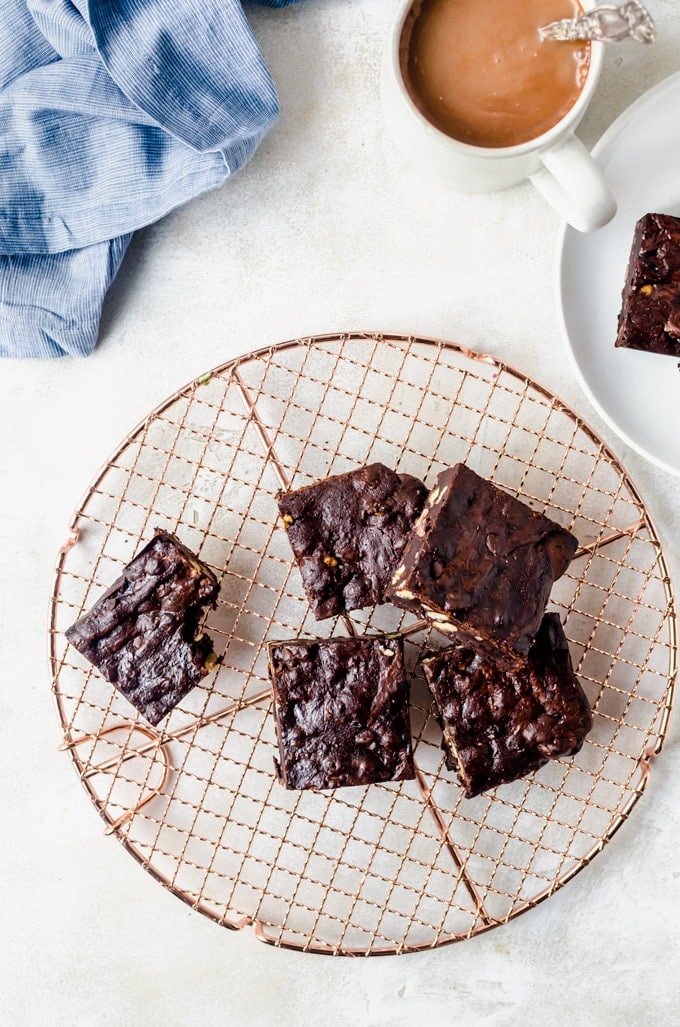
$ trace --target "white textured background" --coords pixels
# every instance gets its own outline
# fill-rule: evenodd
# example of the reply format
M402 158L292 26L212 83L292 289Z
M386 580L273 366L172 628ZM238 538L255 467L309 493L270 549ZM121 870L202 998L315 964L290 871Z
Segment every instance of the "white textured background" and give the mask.
M248 349L311 333L351 329L389 330L439 336L490 352L532 375L583 414L623 460L658 526L677 587L680 580L680 483L627 449L601 424L572 377L558 332L552 277L558 220L528 184L503 194L471 197L425 187L402 164L381 131L379 66L393 16L392 0L310 0L295 11L253 11L254 26L279 88L283 115L251 165L232 182L137 235L107 302L100 345L89 360L45 363L5 362L0 367L0 632L0 784L3 808L0 853L0 1021L4 1024L103 1024L369 1025L452 1024L640 1025L678 1022L680 721L677 715L646 792L623 828L590 867L541 907L482 937L430 953L356 960L294 954L258 944L249 933L231 934L193 912L147 876L114 839L104 837L100 819L79 784L68 756L57 751L60 733L50 694L46 627L53 568L68 522L95 472L126 433L162 399L202 372ZM660 33L655 47L627 46L609 50L600 88L579 133L589 146L638 95L680 67L680 8L675 0L648 0Z

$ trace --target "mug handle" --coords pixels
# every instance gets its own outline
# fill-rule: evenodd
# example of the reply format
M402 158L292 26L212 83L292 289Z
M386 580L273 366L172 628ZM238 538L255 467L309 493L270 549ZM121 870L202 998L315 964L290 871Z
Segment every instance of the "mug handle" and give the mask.
M604 226L614 217L617 207L616 200L601 170L587 149L573 133L556 146L539 155L543 166L530 176L533 184L543 196L568 223L580 232L588 232Z

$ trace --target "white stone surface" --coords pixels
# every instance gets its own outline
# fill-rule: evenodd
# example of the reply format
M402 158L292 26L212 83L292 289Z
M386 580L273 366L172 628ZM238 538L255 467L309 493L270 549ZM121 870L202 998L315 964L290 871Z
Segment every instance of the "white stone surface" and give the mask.
M422 185L402 164L383 135L379 101L379 65L392 15L390 0L311 0L294 11L254 10L253 23L280 90L282 117L251 165L233 181L137 235L106 304L101 342L92 358L48 363L4 362L0 368L0 625L0 779L2 788L0 1018L3 1024L106 1025L440 1025L636 1025L677 1022L679 917L680 723L675 715L664 752L653 766L650 785L627 823L594 862L553 898L508 925L467 942L429 953L365 960L302 955L263 946L250 935L223 931L154 883L113 838L108 838L66 755L57 751L61 736L52 700L47 653L47 614L55 561L70 518L96 471L127 432L160 401L200 373L252 348L311 333L351 329L389 330L441 336L496 355L544 383L581 413L621 457L658 526L677 587L680 564L680 483L623 446L598 420L571 374L558 333L553 281L557 218L529 185L491 196L465 196ZM588 145L642 92L679 68L680 12L674 0L648 0L660 32L654 48L630 45L609 51L601 85L579 133Z

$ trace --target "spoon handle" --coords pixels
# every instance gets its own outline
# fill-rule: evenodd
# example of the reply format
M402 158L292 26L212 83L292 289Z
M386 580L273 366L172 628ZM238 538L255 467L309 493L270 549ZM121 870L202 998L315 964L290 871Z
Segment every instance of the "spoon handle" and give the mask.
M550 23L539 30L541 38L562 41L592 40L606 42L619 42L629 39L639 42L652 43L656 37L656 29L653 21L647 10L639 0L630 0L620 6L603 6L595 8L581 16L573 19L564 19Z

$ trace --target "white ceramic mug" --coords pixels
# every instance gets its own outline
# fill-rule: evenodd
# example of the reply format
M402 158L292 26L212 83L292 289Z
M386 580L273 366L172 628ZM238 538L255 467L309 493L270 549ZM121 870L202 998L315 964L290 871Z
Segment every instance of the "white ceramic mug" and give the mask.
M599 166L574 133L591 99L599 78L604 56L604 44L592 41L589 69L585 83L573 106L562 119L546 132L525 143L504 147L483 147L462 142L448 135L429 122L414 104L403 80L400 57L400 44L405 20L415 0L402 0L383 66L382 99L386 124L405 159L430 177L451 188L468 192L489 192L507 188L529 179L563 219L580 231L591 231L609 223L616 211L616 200ZM586 2L582 5L586 10L594 4Z

